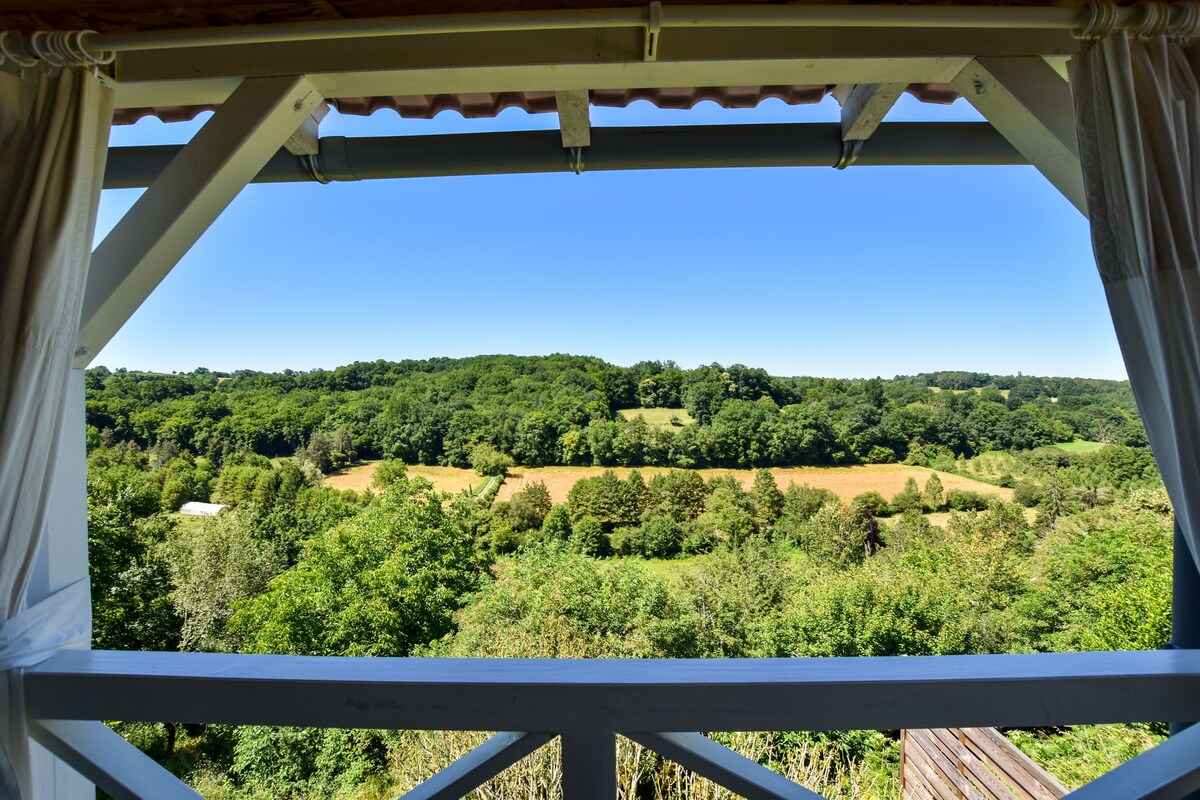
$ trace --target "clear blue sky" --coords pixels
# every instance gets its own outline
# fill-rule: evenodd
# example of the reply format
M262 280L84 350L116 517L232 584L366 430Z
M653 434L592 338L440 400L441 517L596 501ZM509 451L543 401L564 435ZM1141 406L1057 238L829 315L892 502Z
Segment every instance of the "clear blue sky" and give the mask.
M312 369L362 360L562 352L595 355L624 366L645 359L672 359L685 368L713 362L758 365L777 375L885 376L943 369L1117 378L1125 377L1082 217L1031 167L852 168L841 172L826 168L700 170L453 178L247 187L94 362L148 370ZM753 110L727 111L705 102L688 112L661 111L641 102L628 109L593 109L593 125L836 121L837 105L829 98L820 105L790 107L772 100ZM322 135L376 135L557 128L557 115L508 110L495 120L464 120L451 111L429 120L404 120L388 110L367 118L328 116ZM200 121L167 125L151 119L113 130L113 145L187 141ZM963 100L949 107L920 104L905 95L888 120L979 119ZM104 192L97 236L101 238L138 195L129 190Z

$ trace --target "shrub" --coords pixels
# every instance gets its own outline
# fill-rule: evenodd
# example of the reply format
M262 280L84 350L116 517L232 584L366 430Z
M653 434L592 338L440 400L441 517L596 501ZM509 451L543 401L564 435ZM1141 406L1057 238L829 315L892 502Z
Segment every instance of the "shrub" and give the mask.
M504 476L514 464L512 457L487 444L479 444L471 452L469 460L473 469L481 476Z
M689 555L695 555L707 553L713 550L719 541L712 524L702 517L685 524L681 548L683 553Z
M406 465L401 459L387 459L378 464L372 478L371 486L380 489L385 489L398 479L407 478Z
M666 558L679 553L683 547L684 530L675 520L668 516L659 516L651 518L645 522L641 529L640 536L640 554L652 558Z
M857 515L867 511L872 516L885 516L890 513L891 507L888 501L879 493L875 491L868 491L855 496L849 504L850 511Z
M555 541L566 542L571 538L572 528L569 514L565 505L554 505L549 511L544 518L541 529L541 538L546 541Z
M954 654L971 652L969 600L947 582L897 561L881 568L874 560L864 568L830 575L807 587L785 614L783 654L794 656L880 656Z
M805 484L791 484L784 494L784 503L782 515L799 521L810 519L823 505L839 502L837 495L828 489L818 488Z
M1029 508L1037 506L1042 497L1042 491L1040 486L1036 481L1030 480L1023 480L1016 483L1014 487L1014 491L1013 500L1024 507Z
M950 509L958 511L971 511L986 510L989 501L981 494L972 490L952 489L946 495L946 504Z
M865 556L864 545L865 535L862 518L848 509L837 504L826 504L809 520L788 528L786 533L791 541L806 553L818 565L838 567L861 562Z
M602 557L610 554L612 549L608 538L604 533L602 524L596 517L586 516L574 524L570 541L573 551L581 554L596 557Z

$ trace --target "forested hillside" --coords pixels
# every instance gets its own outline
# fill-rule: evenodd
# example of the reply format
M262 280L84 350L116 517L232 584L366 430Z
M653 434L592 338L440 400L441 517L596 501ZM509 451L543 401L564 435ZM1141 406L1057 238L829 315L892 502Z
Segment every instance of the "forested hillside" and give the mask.
M324 470L354 458L395 458L411 464L471 465L473 452L484 444L526 466L558 464L656 465L686 468L908 462L926 464L994 449L1028 449L1072 438L1142 447L1146 439L1126 382L945 372L886 380L837 380L772 377L761 369L716 365L683 371L671 363L645 362L623 369L593 358L557 355L545 357L486 356L420 361L357 363L330 371L214 374L208 371L163 375L94 369L88 372L88 422L94 443L136 442L140 447L192 453L218 464L231 453L251 452L269 457L290 456L307 447ZM697 424L656 425L620 409L679 409Z
M1125 383L956 373L856 381L774 377L741 366L684 370L654 362L621 369L587 357L483 358L364 364L308 374L152 375L99 369L88 372L89 530L96 647L326 655L588 657L772 657L908 655L1161 647L1169 632L1172 514ZM214 798L394 798L479 740L466 734L114 723L119 731ZM897 732L730 734L721 740L832 798L896 797ZM1008 732L1065 783L1077 786L1162 738L1161 725L1130 725ZM718 797L712 786L623 740L618 770L624 797ZM480 798L557 797L553 746L490 783ZM815 475L784 465L852 465L856 489L841 494L785 475ZM462 491L443 493L417 474L420 463L474 467ZM553 497L543 482L510 477L554 463L577 464L569 490ZM358 491L328 488L325 473L370 458L372 483ZM188 499L220 501L231 509L206 520L173 513Z

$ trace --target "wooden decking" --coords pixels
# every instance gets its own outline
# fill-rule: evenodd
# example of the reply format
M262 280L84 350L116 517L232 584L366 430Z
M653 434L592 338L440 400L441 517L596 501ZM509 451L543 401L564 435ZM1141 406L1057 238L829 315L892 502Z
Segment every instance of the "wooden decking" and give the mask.
M901 751L902 795L905 800L1054 800L1067 794L1067 788L1032 761L994 728L944 728L907 730L902 732Z

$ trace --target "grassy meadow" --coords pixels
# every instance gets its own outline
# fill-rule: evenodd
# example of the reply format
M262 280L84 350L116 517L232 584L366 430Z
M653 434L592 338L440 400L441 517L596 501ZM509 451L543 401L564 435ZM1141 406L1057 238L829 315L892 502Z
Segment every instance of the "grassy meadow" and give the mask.
M922 487L934 471L928 468L894 464L878 464L841 467L796 467L771 469L777 484L782 491L792 484L804 484L833 491L844 503L865 491L876 491L889 498L901 491L908 477L914 478ZM622 480L636 469L647 479L656 474L671 471L664 467L517 467L510 470L497 496L497 500L505 501L531 483L545 483L553 503L565 503L570 488L579 480L596 476L611 468ZM473 470L462 468L414 465L407 467L408 475L427 478L437 490L455 493L468 489L477 490L481 480ZM324 485L329 488L362 491L370 486L379 461L369 461L326 476ZM965 489L1011 501L1013 490L939 470L938 476L946 490ZM705 480L726 475L732 476L748 491L754 480L755 470L712 468L696 470Z

